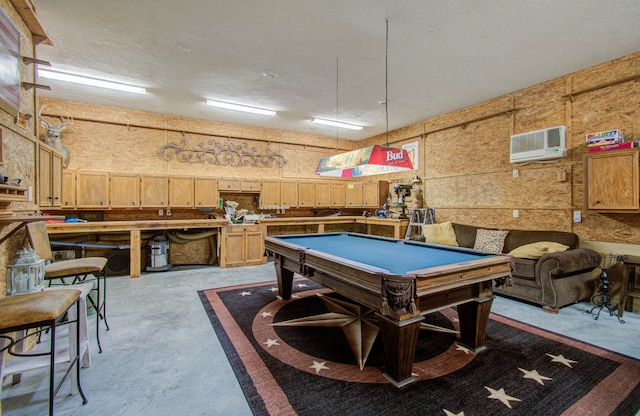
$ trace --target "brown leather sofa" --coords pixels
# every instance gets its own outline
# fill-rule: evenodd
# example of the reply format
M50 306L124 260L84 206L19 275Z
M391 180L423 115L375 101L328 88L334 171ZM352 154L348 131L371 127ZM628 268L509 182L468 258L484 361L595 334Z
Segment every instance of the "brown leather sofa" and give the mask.
M545 254L537 260L512 257L512 277L509 284L496 284L494 288L495 293L541 305L546 312L557 313L561 307L587 299L593 295L595 286L593 275L594 266L590 263L587 257L590 253L599 259L599 255L591 250L578 248L579 237L572 232L552 231L509 230L505 240L503 253L507 254L516 248L528 244L544 241L556 242L570 247L566 251ZM476 232L479 228L487 229L491 228L452 223L460 247L474 248Z

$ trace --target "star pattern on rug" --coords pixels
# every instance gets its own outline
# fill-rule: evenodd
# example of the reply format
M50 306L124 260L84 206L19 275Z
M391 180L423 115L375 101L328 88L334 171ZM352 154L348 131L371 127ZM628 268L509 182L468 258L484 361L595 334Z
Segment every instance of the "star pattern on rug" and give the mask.
M444 410L446 416L465 416L464 411L458 413L454 413L446 409L443 409L443 412Z
M262 312L260 315L264 318L272 316L272 313L270 312L264 311L266 312Z
M466 347L457 343L456 344L456 350L458 351L462 351L466 354L468 354L472 351Z
M318 327L338 327L342 329L360 368L363 369L376 338L379 332L379 328L376 324L377 320L373 309L350 302L317 294L330 312L321 314L274 323L273 326L295 326Z
M518 367L519 370L524 373L524 377L522 378L535 380L537 382L542 385L544 385L544 380L552 380L552 378L540 375L537 370L526 370L522 368Z
M491 394L487 397L491 399L499 400L504 404L511 409L512 407L510 401L520 401L522 400L508 395L503 388L496 390L486 386L485 387Z
M296 287L300 288L304 288L309 286L305 283L298 283L296 286Z
M251 296L252 294L251 292L247 291L242 291L241 293L240 291L240 296L244 297L247 296Z
M548 353L544 354L552 358L551 362L557 362L562 364L568 367L573 368L571 364L576 364L577 362L564 357L562 354L556 355L555 355Z
M312 368L315 369L317 375L321 370L329 370L330 368L326 366L326 361L320 362L314 360L312 365L308 368Z
M262 343L268 346L266 347L269 348L272 346L279 346L278 340L270 339L266 339L268 340Z
M276 287L271 287L269 290L269 291L274 292L278 292L278 288Z

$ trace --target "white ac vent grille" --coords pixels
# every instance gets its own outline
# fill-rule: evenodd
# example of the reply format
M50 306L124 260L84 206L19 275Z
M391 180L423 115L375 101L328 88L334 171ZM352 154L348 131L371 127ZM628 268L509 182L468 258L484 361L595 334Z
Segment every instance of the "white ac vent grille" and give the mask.
M558 126L553 128L523 133L511 136L510 149L510 162L515 163L529 161L543 160L560 158L566 156L565 126Z

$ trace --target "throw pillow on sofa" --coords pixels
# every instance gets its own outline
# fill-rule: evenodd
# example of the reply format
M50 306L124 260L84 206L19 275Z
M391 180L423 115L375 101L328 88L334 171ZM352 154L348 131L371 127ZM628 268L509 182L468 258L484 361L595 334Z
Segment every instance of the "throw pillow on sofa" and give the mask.
M458 247L459 246L456 239L456 235L451 222L449 221L443 223L422 225L422 233L427 243L452 246Z
M504 243L507 235L509 231L495 230L478 229L476 233L476 237L474 245L474 249L476 250L495 253L501 253L504 247Z
M538 259L547 253L560 252L566 251L569 247L565 245L559 243L547 241L542 241L521 246L516 248L509 253L512 257L530 259Z

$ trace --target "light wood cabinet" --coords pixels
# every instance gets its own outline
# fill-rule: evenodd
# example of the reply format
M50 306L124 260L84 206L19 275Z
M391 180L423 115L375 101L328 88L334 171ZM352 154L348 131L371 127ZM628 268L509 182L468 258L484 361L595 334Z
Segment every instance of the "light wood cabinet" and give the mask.
M261 182L261 190L259 208L264 209L280 209L280 192L281 184L279 180L266 180Z
M260 192L261 188L261 181L255 180L247 180L222 178L218 180L218 186L219 192Z
M238 267L263 264L267 262L264 253L264 236L266 232L265 228L259 224L249 225L240 224L238 225L229 225L221 228L221 244L220 267L223 268Z
M315 203L315 207L331 207L331 183L327 182L316 182L314 187Z
M345 183L341 182L339 183L331 183L330 188L331 207L338 207L338 208L346 206L346 194L345 189L346 191Z
M217 208L219 205L218 181L214 178L195 178L194 187L194 199L196 208Z
M103 172L76 171L76 207L83 209L107 209L109 206L109 173Z
M586 167L587 205L588 209L606 212L640 212L640 172L639 149L630 149L628 150L617 150L588 154Z
M346 184L346 208L357 207L363 207L363 193L362 195L363 184L359 182L350 182Z
M181 177L173 176L169 178L169 206L173 208L194 208L194 194L195 190L194 185L194 177Z
M63 162L62 155L58 152L47 146L39 144L39 170L38 174L39 184L38 182L39 197L38 202L40 207L51 208L58 208L62 206L61 197L62 199L62 180Z
M303 208L310 208L315 206L315 183L311 181L299 181L298 186L298 207Z
M64 209L72 209L76 207L76 172L71 170L64 170L62 176L62 196L61 200L62 204L61 207Z
M167 176L153 175L141 175L141 208L163 208L168 207L169 193L169 181Z
M110 176L110 185L109 189L110 193L110 208L140 208L140 177L138 174L118 173L112 173Z
M261 181L243 180L241 183L241 192L260 192L261 190Z
M364 182L362 185L363 207L372 208L377 208L386 202L386 198L388 191L388 182L384 181L373 181L371 182Z
M219 179L218 184L218 188L220 192L224 192L235 191L240 192L241 188L241 180L237 179Z
M298 181L292 181L286 180L280 182L280 189L279 206L284 209L294 208L298 207Z

